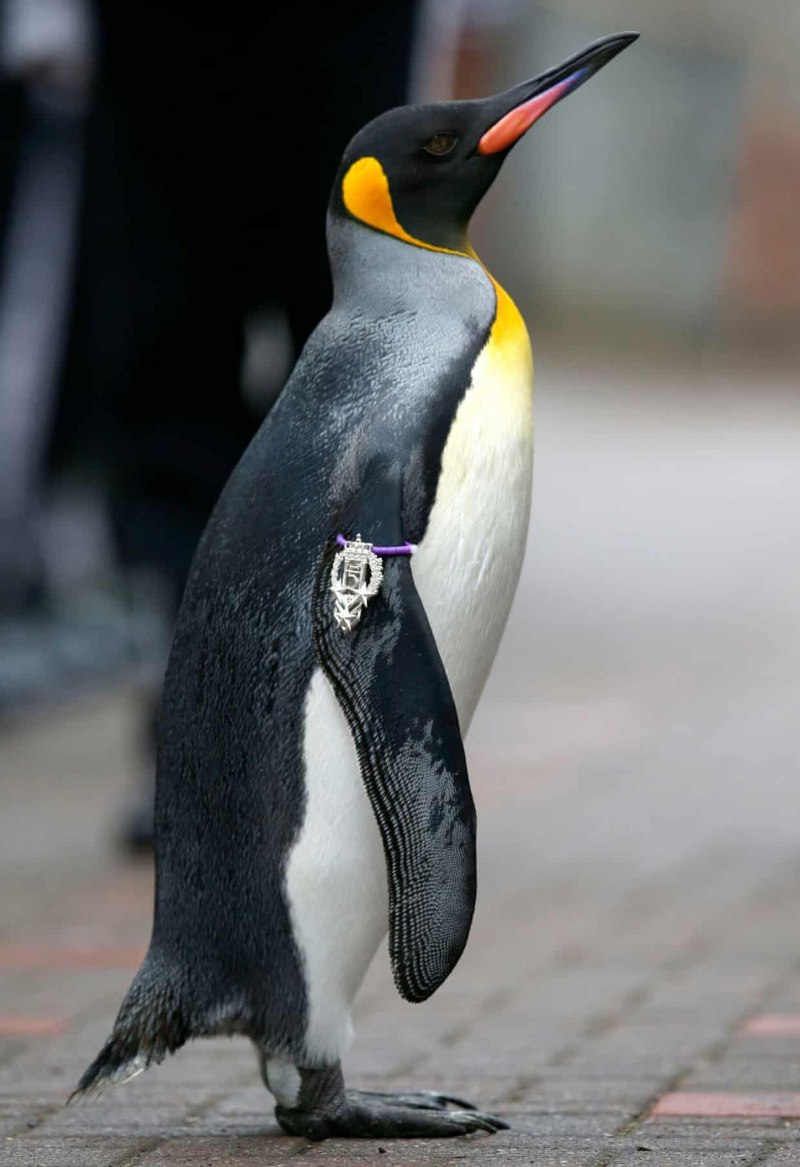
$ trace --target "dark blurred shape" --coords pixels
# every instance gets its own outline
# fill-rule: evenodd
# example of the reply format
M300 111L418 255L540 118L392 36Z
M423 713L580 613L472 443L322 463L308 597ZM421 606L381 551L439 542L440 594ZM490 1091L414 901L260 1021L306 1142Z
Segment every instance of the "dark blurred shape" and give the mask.
M123 623L107 604L85 605L84 597L59 595L52 569L63 584L78 563L85 567L97 548L93 524L51 521L75 511L66 494L50 514L45 470L48 442L57 398L72 291L82 164L83 132L92 58L91 22L87 0L0 0L0 493L0 714L90 687L121 672L126 635Z
M284 317L296 352L330 304L330 287L324 239L325 210L335 167L348 139L362 123L406 98L415 4L398 0L373 0L343 6L315 3L279 6L233 3L190 11L176 3L108 0L97 4L98 57L96 87L88 128L86 181L75 314L52 445L53 466L77 459L99 467L109 491L111 521L120 560L128 570L154 569L167 584L169 612L175 613L192 555L211 508L262 415L240 392L247 323L271 307ZM149 839L148 810L137 808L125 830L128 842L137 848ZM150 693L147 723L152 726L157 693ZM280 372L267 389L273 398L281 386Z
M7 0L0 8L0 310L0 615L17 612L34 603L41 584L42 568L35 524L45 447L61 361L75 239L81 160L81 136L90 53L90 34L85 5L77 0Z
M266 302L281 306L297 348L328 308L330 293L324 245L324 213L334 169L345 141L362 122L405 97L414 4L394 2L271 6L235 3L187 12L185 4L98 3L98 75L88 138L88 164L78 305L54 452L82 446L105 467L111 487L113 524L124 562L155 564L167 575L177 604L192 553L209 511L259 419L240 392L245 323Z

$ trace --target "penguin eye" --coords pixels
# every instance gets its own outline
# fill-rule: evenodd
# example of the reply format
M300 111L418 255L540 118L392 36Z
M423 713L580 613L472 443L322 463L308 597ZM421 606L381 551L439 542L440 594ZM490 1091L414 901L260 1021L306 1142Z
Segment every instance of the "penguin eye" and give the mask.
M435 134L424 144L423 149L429 154L436 157L442 157L451 153L455 148L458 143L458 139L456 135L450 132L442 131Z

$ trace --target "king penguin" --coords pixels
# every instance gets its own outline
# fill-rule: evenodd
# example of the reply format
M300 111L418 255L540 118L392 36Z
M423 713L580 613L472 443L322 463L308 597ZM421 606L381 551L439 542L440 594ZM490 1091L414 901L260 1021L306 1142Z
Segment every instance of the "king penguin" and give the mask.
M351 1037L351 1005L370 961L387 932L395 985L408 1002L426 1000L454 969L467 941L476 894L475 817L462 742L501 637L521 567L528 525L532 464L532 366L527 332L514 302L485 269L467 242L468 221L509 151L538 118L630 44L636 33L606 37L544 75L487 99L394 108L367 125L349 143L334 182L326 225L334 289L333 306L306 343L284 390L227 483L199 544L178 617L164 686L157 775L155 912L151 943L105 1045L81 1079L76 1093L130 1078L195 1037L238 1033L252 1040L282 1129L301 1136L450 1136L505 1127L504 1121L440 1093L376 1094L345 1088L339 1060ZM332 580L343 543L373 565L354 590L358 620L337 620Z

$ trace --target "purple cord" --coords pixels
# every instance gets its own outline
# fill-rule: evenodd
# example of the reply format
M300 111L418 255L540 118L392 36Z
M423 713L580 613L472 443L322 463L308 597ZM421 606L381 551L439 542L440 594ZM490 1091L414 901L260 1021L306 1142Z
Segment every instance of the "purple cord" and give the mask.
M417 549L416 545L407 542L403 545L386 547L374 546L372 548L373 553L379 556L408 555L412 555ZM347 542L351 542L354 540L348 540L341 534L337 534L336 541L339 546L344 547Z

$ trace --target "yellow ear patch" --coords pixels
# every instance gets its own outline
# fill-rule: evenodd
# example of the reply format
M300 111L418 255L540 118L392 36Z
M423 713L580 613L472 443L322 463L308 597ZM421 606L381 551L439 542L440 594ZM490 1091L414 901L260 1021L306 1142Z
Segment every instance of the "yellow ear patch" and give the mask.
M351 165L343 180L342 193L346 208L353 216L369 226L407 242L425 247L426 245L415 239L404 230L396 218L387 177L379 161L373 157L363 157Z

